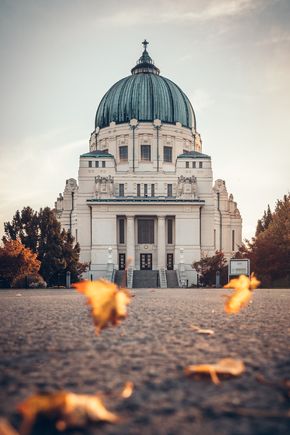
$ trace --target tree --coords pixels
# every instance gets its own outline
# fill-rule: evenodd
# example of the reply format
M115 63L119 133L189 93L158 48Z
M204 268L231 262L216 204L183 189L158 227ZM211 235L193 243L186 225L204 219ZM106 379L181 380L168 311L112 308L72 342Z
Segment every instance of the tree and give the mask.
M61 229L61 226L55 215L54 211L48 207L41 209L38 213L33 211L30 207L25 207L21 212L17 211L11 222L4 223L6 237L11 240L20 240L26 247L30 247L37 255L38 260L41 262L40 273L48 284L52 285L65 284L65 275L68 270L71 274L72 281L76 281L80 279L81 275L86 269L87 265L83 264L79 262L80 248L78 244L74 244L74 239L70 232Z
M33 253L30 249L26 248L20 241L16 240L10 240L4 239L3 242L4 246L0 248L0 278L10 286L13 286L14 283L22 277L25 277L29 275L37 275L40 268L40 262L37 258L37 255Z
M263 231L256 232L256 237L250 241L246 241L240 248L236 256L237 258L246 257L250 259L251 265L251 270L255 272L261 281L264 287L281 285L286 286L290 286L290 194L284 196L282 200L278 200L276 206L275 210L270 216L269 209L269 205L267 212L265 210L262 220Z
M266 230L269 226L273 219L272 213L270 207L268 203L267 211L264 211L263 217L260 219L258 221L256 229L255 237L256 237L262 232Z
M216 251L215 255L210 257L206 255L203 256L200 261L193 263L192 267L198 271L202 276L205 285L215 285L216 281L216 273L219 271L221 274L221 282L227 282L227 262L222 251Z

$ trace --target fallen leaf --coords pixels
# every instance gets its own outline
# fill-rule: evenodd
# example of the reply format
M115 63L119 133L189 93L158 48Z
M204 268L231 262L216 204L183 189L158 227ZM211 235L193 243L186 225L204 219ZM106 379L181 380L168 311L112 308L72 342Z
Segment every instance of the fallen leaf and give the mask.
M204 329L199 327L195 325L191 325L192 330L197 333L200 334L209 335L213 335L214 333L215 332L211 329Z
M68 428L79 427L83 427L89 422L103 421L115 423L119 420L118 416L107 410L100 396L96 395L79 395L69 392L61 391L56 393L35 395L31 396L18 406L18 410L23 417L20 429L20 435L29 435L31 432L36 421L39 417L45 418L49 420L55 425L56 429L62 431Z
M229 314L235 314L239 312L241 308L247 305L251 298L253 293L252 291L258 287L260 283L252 273L250 278L244 275L240 275L239 278L233 279L226 285L225 284L224 288L234 289L234 292L230 296L226 296L227 300L225 304L225 311Z
M184 371L187 376L199 373L205 374L209 374L213 383L217 384L221 383L217 375L219 374L222 375L238 376L245 372L245 366L243 361L230 358L225 358L218 361L217 363L213 364L191 365L186 367Z
M131 396L133 392L134 386L133 382L129 381L127 381L122 391L121 392L121 397L126 399L130 397Z
M4 418L0 418L0 435L19 435L19 434L13 427L9 422L8 420Z
M112 282L102 279L95 281L83 281L72 285L87 297L88 303L91 307L92 315L96 329L96 334L99 334L101 330L108 326L109 323L116 325L127 316L127 306L131 300L131 293L125 288L120 288Z

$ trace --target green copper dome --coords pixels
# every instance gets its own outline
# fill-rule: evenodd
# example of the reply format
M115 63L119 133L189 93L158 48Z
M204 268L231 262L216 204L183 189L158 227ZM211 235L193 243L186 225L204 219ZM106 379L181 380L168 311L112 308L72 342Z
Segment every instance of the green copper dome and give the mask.
M158 118L165 123L174 124L179 121L184 127L195 128L195 115L189 99L175 83L159 74L159 69L154 65L152 60L147 51L147 40L143 41L144 49L143 53L136 65L131 71L131 75L120 80L112 86L102 99L97 110L95 122L95 127L103 128L109 126L110 122L114 121L118 124L127 123L134 118L141 122L151 122Z

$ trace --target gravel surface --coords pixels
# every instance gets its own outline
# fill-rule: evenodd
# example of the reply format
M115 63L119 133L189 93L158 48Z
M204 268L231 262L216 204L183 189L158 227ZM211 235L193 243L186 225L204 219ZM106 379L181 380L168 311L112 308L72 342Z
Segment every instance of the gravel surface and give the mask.
M9 290L0 292L0 415L7 417L15 426L19 425L19 418L15 411L16 404L35 392L64 389L79 393L93 393L100 391L110 394L119 390L126 381L134 381L135 392L128 400L109 398L106 402L109 409L119 414L123 418L119 424L90 425L84 431L70 431L71 434L164 434L247 435L287 434L290 429L290 400L285 389L278 384L289 377L290 359L289 345L290 325L289 320L290 290L256 290L252 304L236 316L227 316L223 310L225 290L207 289L137 289L129 309L129 317L118 327L105 330L97 337L83 296L72 290ZM223 357L242 358L246 366L246 372L242 377L226 379L219 385L214 385L208 378L192 379L184 377L183 370L186 365L214 362ZM191 324L213 329L216 333L211 336L198 335L190 329ZM265 385L257 382L256 375L263 375L275 385ZM41 434L52 433L39 427L35 432Z

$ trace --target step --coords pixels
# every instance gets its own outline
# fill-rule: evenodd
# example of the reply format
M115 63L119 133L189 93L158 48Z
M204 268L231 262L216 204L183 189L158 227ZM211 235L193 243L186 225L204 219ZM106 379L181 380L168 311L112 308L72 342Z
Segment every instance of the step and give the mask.
M159 280L159 271L157 270L134 270L133 279L133 288L153 288L160 287Z
M179 287L178 282L177 275L175 270L166 270L167 284L167 288L177 288Z

